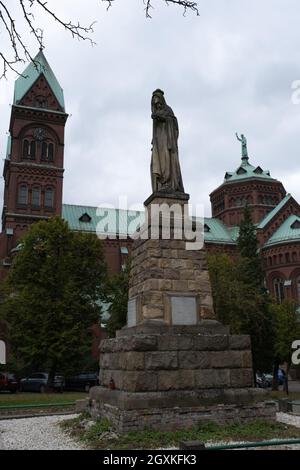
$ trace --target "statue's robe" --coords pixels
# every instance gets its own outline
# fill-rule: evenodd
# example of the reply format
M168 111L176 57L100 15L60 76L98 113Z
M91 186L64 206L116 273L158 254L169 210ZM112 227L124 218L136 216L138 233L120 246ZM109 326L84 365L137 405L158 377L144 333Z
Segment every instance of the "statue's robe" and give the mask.
M152 184L153 192L163 190L178 192L184 192L178 153L178 140L179 132L177 119L169 106L165 105L163 109L157 110L152 114L153 122L153 132L151 170Z

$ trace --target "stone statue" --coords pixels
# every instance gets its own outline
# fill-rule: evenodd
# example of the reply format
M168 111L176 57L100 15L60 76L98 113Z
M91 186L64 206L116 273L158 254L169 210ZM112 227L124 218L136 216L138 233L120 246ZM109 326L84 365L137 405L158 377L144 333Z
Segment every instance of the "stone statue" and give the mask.
M247 140L243 133L240 138L236 132L236 134L237 140L241 142L242 144L242 159L246 159L248 160Z
M172 110L166 103L164 96L164 92L160 90L153 91L151 106L152 110L153 128L152 153L151 172L152 188L153 192L159 191L170 192L184 192L178 153L178 142L179 131L177 119Z

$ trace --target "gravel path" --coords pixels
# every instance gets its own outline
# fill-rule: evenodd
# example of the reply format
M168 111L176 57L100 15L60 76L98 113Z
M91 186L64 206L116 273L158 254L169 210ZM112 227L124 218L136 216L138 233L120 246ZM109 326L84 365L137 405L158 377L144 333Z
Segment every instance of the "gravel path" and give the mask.
M16 419L6 420L0 421L0 450L80 450L85 448L68 436L68 434L62 431L58 424L62 421L78 416L76 415L69 415L67 416L52 416L32 418ZM300 416L295 416L284 413L277 413L277 421L295 426L300 428ZM267 449L299 449L300 445L288 445L286 446L271 447Z
M292 425L298 428L300 428L300 415L293 415L285 413L280 412L278 413L277 414L277 421L287 424Z
M76 415L69 415L67 416L52 416L33 418L16 419L0 421L0 450L80 450L84 448L62 431L58 425L59 422L76 417Z

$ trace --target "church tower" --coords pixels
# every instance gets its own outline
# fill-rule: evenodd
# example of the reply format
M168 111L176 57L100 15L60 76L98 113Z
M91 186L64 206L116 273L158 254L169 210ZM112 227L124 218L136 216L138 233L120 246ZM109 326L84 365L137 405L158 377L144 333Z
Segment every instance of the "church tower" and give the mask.
M252 211L252 217L255 224L257 224L270 212L274 209L285 196L286 192L281 182L271 177L269 170L264 170L259 166L254 166L250 164L248 154L246 137L242 134L242 139L238 138L242 143L242 158L239 167L233 172L226 172L223 183L210 194L211 205L212 209L212 217L220 219L226 226L231 227L238 226L243 219L244 207L247 203Z
M25 233L29 225L40 220L45 220L62 212L62 201L64 162L64 133L66 121L68 116L65 111L63 91L41 49L33 61L15 82L14 94L3 174L4 180L4 199L2 217L2 233L0 239L0 255L5 264L10 264L11 255L18 245L18 241Z

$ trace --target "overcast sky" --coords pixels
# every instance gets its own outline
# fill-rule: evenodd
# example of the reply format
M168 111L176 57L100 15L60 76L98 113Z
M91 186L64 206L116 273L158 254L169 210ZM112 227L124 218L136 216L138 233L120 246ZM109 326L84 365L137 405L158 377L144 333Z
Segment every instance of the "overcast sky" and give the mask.
M166 99L178 118L180 130L179 151L185 189L191 196L192 204L204 203L206 215L210 215L209 193L222 183L225 172L236 170L240 161L240 146L235 137L235 131L247 135L250 163L270 170L273 177L281 180L287 190L300 202L300 105L292 104L292 82L300 79L300 0L203 0L199 1L200 17L190 13L184 18L179 8L166 6L159 0L153 0L152 21L145 18L142 0L117 0L108 13L99 0L49 0L48 5L55 6L61 16L87 23L97 19L93 40L98 44L94 47L74 40L48 18L41 15L40 22L45 31L45 54L65 93L66 108L70 116L66 126L64 202L84 205L117 204L119 195L127 195L130 204L143 202L151 193L149 168L151 156L151 138L152 128L150 102L153 90L160 88L164 90ZM15 76L11 73L0 84L0 136L1 154L4 159ZM4 189L1 183L1 202ZM26 38L28 44L33 40Z

